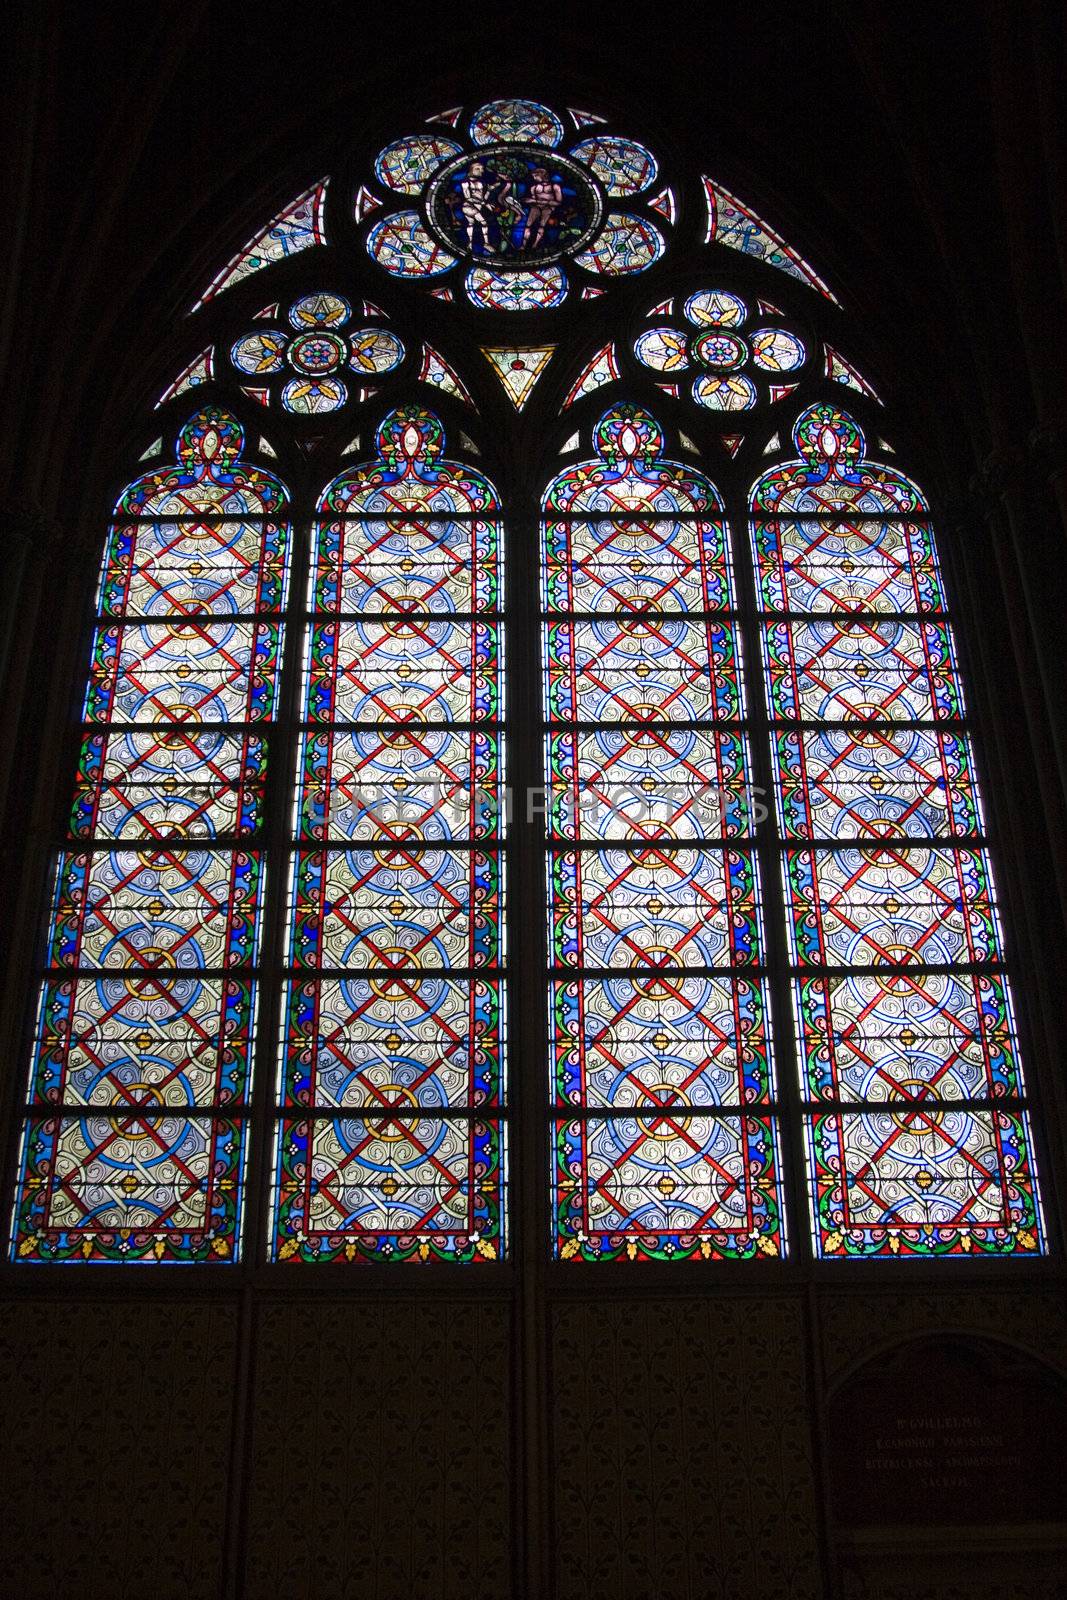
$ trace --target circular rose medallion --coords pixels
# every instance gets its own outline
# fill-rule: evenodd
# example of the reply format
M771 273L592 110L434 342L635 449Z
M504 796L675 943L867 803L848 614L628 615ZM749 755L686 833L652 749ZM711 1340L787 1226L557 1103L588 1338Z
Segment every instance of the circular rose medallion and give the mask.
M289 347L289 362L299 371L311 376L318 376L331 372L341 365L347 352L347 345L337 335L326 332L300 334Z
M720 332L711 332L700 336L694 341L693 352L698 360L709 367L727 369L740 365L746 358L748 353L745 344L738 338L728 333Z
M602 217L602 197L588 173L570 159L543 148L520 145L493 145L443 165L430 185L426 203L428 224L443 244L459 255L490 264L522 266L553 261L579 250L595 235Z

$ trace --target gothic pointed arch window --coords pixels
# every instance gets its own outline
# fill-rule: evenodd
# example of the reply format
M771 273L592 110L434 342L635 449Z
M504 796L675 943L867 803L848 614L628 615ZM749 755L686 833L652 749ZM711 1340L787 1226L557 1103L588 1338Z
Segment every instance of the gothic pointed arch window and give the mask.
M645 1262L1041 1254L1046 1249L1003 930L951 615L926 497L896 462L891 415L850 357L848 311L795 248L719 180L668 168L652 137L592 112L504 99L440 113L303 189L219 271L190 311L186 364L163 392L106 534L70 827L57 852L19 1152L10 1253L20 1263L275 1265L408 1262L489 1269L540 1252L569 1274L583 1264Z

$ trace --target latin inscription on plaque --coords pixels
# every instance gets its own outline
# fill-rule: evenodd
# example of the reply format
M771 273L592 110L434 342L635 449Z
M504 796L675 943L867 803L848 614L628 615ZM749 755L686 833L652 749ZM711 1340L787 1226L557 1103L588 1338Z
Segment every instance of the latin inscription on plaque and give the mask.
M1055 1374L1012 1348L985 1340L919 1340L872 1362L847 1381L828 1402L826 1434L836 1522L855 1526L1067 1522L1067 1501L1060 1472L1067 1429L1067 1394Z

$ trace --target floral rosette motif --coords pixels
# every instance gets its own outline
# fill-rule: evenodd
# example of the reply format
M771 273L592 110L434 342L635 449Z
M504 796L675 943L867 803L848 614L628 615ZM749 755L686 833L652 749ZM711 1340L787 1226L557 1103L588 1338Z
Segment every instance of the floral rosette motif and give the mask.
M794 332L777 324L781 314L764 302L759 302L756 316L738 295L719 290L701 290L687 297L675 325L660 322L642 331L634 341L634 355L646 367L670 380L687 378L693 400L709 410L729 412L750 410L764 397L773 403L792 391L809 354L804 343Z
M460 278L470 303L489 310L545 310L561 305L575 280L591 286L597 278L635 275L649 269L667 249L662 224L674 222L674 199L669 189L651 194L658 175L657 159L644 145L598 126L602 120L585 113L567 112L575 134L569 135L566 120L541 103L507 98L480 107L463 130L459 109L433 120L451 130L415 133L389 144L378 154L374 174L391 196L408 196L415 204L375 219L366 237L366 250L379 267L396 278L434 280L439 296L452 297L441 280Z
M403 341L390 329L380 326L349 326L355 320L352 305L342 297L328 292L302 296L287 309L288 328L281 325L282 319L241 336L230 349L230 360L239 373L256 381L256 397L269 405L277 390L282 409L300 416L338 410L348 398L348 379L355 375L366 383L397 369L406 353Z

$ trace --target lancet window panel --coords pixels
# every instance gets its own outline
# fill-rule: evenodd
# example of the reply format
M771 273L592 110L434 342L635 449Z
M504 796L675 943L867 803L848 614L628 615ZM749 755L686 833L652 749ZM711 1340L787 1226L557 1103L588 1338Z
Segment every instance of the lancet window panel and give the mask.
M285 962L288 969L271 1206L271 1256L279 1262L492 1261L506 1253L506 1067L502 529L497 492L477 470L443 456L444 436L438 417L416 404L390 411L377 430L375 457L350 467L322 493L314 525Z
M998 901L986 840L975 761L928 509L918 488L898 471L869 458L859 424L825 402L802 411L792 433L797 456L764 474L751 492L751 535L763 618L764 664L797 1044L815 1251L828 1258L1038 1252L1043 1238Z
M702 472L665 458L663 429L643 407L620 402L593 427L594 457L558 475L545 495L541 543L550 952L553 1249L560 1261L707 1259L779 1255L785 1246L759 876L737 608L729 538L718 491Z
M252 836L261 824L268 746L262 732L180 727L169 729L117 729L106 733L90 732L83 737L70 825L71 836L81 840L99 836L118 840L177 834L187 837Z
M241 1250L263 901L263 801L289 574L288 492L272 473L246 459L243 430L225 410L206 406L179 431L175 466L154 469L122 492L107 540L97 598L98 625L91 656L69 846L58 857L21 1151L12 1255L26 1262L234 1262Z

